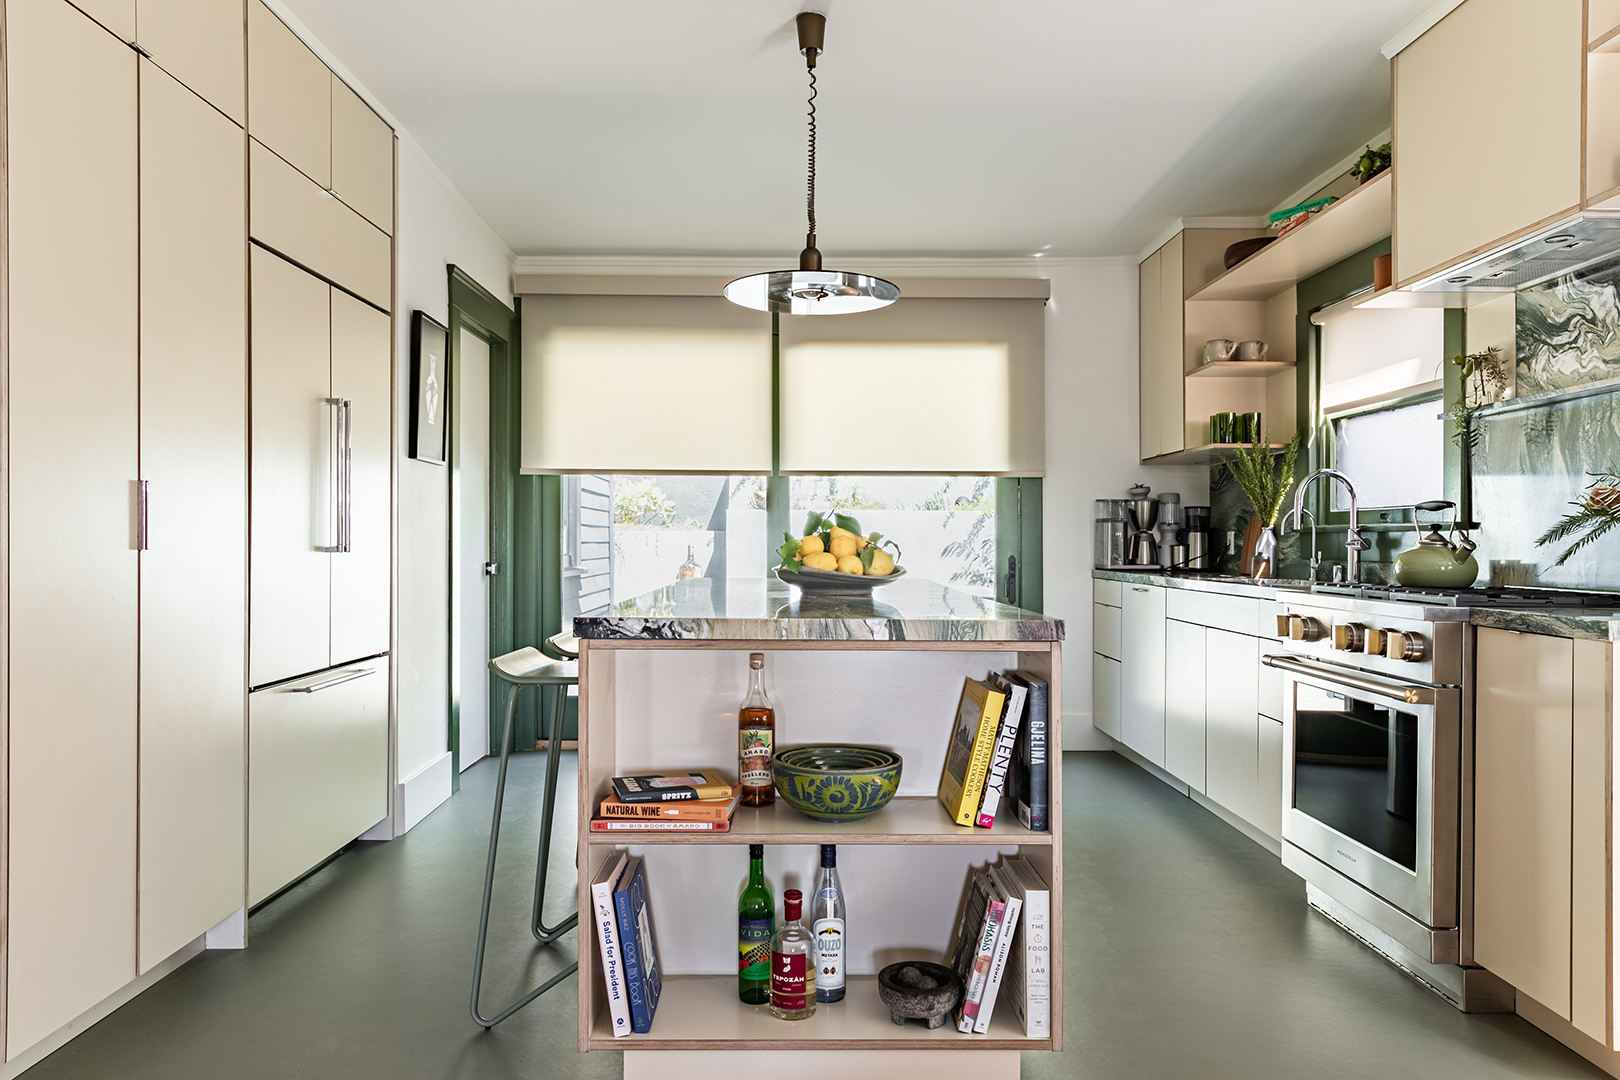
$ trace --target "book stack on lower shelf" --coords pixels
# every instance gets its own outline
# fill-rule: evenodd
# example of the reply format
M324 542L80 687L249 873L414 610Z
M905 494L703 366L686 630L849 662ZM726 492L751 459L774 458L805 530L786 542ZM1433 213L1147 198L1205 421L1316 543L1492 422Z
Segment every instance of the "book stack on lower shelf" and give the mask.
M1050 892L1038 872L1022 857L1007 857L1001 864L974 871L951 955L951 965L964 985L957 1030L964 1033L988 1033L998 997L1005 984L1010 1006L1027 1037L1047 1037L1050 1033Z
M661 997L662 973L647 891L646 869L641 858L619 851L605 861L591 884L593 919L597 934L614 1037L649 1032Z

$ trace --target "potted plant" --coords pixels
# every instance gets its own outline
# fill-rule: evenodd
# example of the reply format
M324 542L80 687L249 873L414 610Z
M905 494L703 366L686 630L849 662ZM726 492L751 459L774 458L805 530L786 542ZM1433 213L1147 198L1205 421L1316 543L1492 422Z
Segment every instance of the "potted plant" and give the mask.
M1364 184L1390 167L1392 160L1391 144L1386 143L1375 149L1369 144L1350 170L1351 174L1357 177L1359 183Z
M1476 425L1476 416L1481 407L1496 402L1507 389L1507 373L1500 359L1500 349L1494 345L1480 352L1453 356L1449 363L1461 369L1462 394L1447 414L1453 425L1453 438L1460 451L1460 484L1462 496L1459 512L1466 522L1472 518L1471 488L1472 458L1481 440L1481 431Z
M1258 579L1274 576L1278 539L1276 530L1285 498L1293 486L1296 460L1305 432L1302 428L1295 432L1290 442L1279 454L1272 450L1269 430L1259 442L1240 448L1232 455L1221 454L1222 461L1252 505L1259 527L1252 554L1246 552L1248 565L1241 567L1248 575Z

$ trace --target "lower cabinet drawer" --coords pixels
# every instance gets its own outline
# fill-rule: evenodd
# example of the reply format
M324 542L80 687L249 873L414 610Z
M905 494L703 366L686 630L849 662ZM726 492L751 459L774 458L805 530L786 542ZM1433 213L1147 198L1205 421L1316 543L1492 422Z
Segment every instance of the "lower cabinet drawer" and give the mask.
M249 819L248 900L250 907L276 892L384 818L388 810L388 660L384 658L342 666L255 692L249 696Z
M1097 654L1093 655L1093 727L1116 740L1121 739L1121 661Z
M1122 609L1094 602L1093 611L1093 652L1118 660L1122 659L1121 652L1121 627Z
M1095 603L1104 604L1119 608L1123 602L1123 582L1114 579L1093 577L1093 597Z
M1255 598L1236 596L1185 589L1168 589L1167 593L1166 612L1168 618L1252 636L1260 620L1259 612L1263 601Z

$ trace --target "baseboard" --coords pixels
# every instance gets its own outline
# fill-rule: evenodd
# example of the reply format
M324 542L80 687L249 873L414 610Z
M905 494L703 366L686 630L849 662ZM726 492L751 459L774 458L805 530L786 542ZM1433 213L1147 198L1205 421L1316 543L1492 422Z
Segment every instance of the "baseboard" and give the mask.
M1161 768L1157 766L1123 744L1111 740L1114 751L1182 795L1189 797L1195 803L1276 856L1281 857L1281 843L1236 814L1193 789Z
M11 1080L40 1062L100 1021L202 952L205 946L205 935L195 939L85 1012L25 1049L0 1066L0 1080Z
M1610 1050L1600 1042L1575 1028L1571 1023L1520 990L1516 993L1515 1010L1518 1015L1560 1042L1609 1075L1620 1078L1620 1052Z
M451 796L453 766L451 753L446 751L418 769L398 784L394 833L396 837L405 834Z
M204 934L205 948L211 950L233 950L246 948L247 913L245 905L231 913Z
M1122 743L1110 739L1113 751L1184 796L1189 795L1189 788L1182 782Z

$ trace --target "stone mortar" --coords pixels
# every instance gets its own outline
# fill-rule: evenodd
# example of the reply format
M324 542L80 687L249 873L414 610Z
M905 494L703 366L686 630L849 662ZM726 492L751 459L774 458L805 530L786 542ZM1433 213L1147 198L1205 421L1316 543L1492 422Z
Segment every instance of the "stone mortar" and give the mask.
M961 999L961 981L951 969L938 964L921 961L908 961L889 965L880 971L878 976L880 1001L890 1010L892 1022L903 1026L908 1019L923 1019L931 1030L943 1026Z

